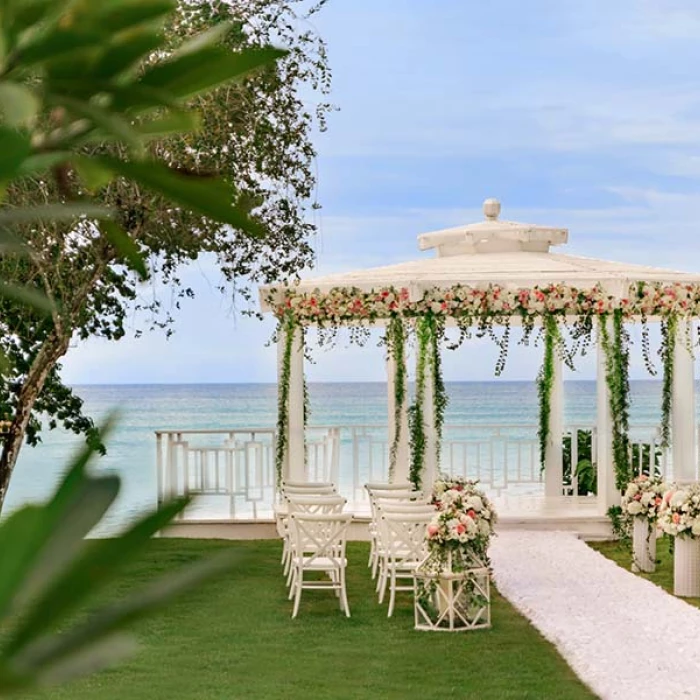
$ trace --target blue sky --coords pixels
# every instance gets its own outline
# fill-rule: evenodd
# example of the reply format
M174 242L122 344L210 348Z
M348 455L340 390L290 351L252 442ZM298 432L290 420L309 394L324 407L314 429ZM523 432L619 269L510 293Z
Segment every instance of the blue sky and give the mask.
M695 0L492 0L487 3L474 0L333 0L313 21L328 43L334 78L332 99L341 109L331 116L329 131L317 137L320 213L316 214L320 232L314 243L319 261L315 274L390 263L419 257L415 238L419 233L480 219L483 198L499 197L505 218L569 227L570 243L561 251L700 272L700 77L700 4ZM206 260L188 269L183 277L197 290L197 298L184 307L171 340L156 334L112 344L92 341L71 348L64 364L64 378L70 383L275 381L276 350L265 346L273 325L236 316L214 289L219 277ZM381 350L338 347L331 353L319 352L308 373L311 380L383 380L384 369ZM486 342L444 356L447 379L489 379L497 352ZM538 349L512 352L506 378L533 379L540 361ZM581 367L583 377L592 375L590 363ZM633 375L646 376L638 362Z

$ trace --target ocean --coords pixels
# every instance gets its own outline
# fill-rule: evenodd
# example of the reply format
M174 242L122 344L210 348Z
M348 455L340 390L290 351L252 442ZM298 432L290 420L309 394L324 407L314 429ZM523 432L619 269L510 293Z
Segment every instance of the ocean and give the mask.
M107 443L108 453L94 460L94 470L119 472L123 480L122 492L101 528L102 532L115 532L138 513L155 506L157 496L155 430L200 429L274 428L276 420L276 384L91 385L74 387L85 402L85 411L99 421L115 408L119 414L118 423ZM533 426L537 425L537 397L534 382L489 381L447 383L449 400L445 424L477 426L498 424ZM311 413L309 425L379 425L387 423L387 405L386 386L382 383L311 383L309 387ZM45 432L40 446L23 448L10 488L5 514L24 503L45 499L50 495L73 453L81 444L82 438L59 430ZM596 387L593 381L570 381L565 383L565 423L570 424L592 424L595 420ZM660 413L660 382L638 381L631 384L633 424L658 424Z

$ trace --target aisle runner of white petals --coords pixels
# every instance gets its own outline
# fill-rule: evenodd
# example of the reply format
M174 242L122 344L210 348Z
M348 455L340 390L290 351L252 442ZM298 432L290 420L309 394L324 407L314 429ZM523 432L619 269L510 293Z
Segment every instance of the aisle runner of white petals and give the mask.
M664 700L674 698L700 698L700 610L668 594L658 587L626 571L590 548L570 533L506 531L494 538L489 551L499 591L508 599L553 643L582 680L603 699Z

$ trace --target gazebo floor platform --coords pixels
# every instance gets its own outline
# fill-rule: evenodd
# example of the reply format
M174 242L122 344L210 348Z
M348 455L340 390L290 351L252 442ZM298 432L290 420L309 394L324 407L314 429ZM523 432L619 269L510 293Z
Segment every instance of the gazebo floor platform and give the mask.
M609 539L612 535L609 519L600 513L600 509L595 498L576 498L564 497L557 499L530 496L526 498L494 498L499 518L496 530L514 530L564 531L574 533L584 539ZM206 510L193 511L189 517L174 522L160 534L164 537L242 539L269 539L278 537L272 512L259 512L256 518L238 517L210 512ZM366 502L355 503L349 502L346 510L354 515L348 538L357 541L368 540L369 508Z

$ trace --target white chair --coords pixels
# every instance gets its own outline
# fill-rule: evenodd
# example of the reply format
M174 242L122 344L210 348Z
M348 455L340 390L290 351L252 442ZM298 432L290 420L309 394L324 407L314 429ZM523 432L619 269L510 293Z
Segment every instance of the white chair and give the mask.
M292 575L290 565L290 560L294 544L289 535L289 517L294 513L319 514L338 514L342 512L347 502L341 495L290 494L287 497L287 515L282 518L283 546L283 554L282 561L284 568L284 572L287 576L287 585L290 584Z
M293 548L291 560L291 571L292 575L290 597L294 599L292 618L297 617L302 590L331 589L339 597L341 610L350 618L350 612L347 597L345 572L347 567L346 548L347 531L352 516L348 514L314 514L295 512L290 515L289 522ZM304 572L325 573L329 579L318 579L304 580Z
M385 491L398 490L412 490L414 485L410 482L406 481L407 482L398 482L394 483L382 482L369 482L365 484L365 488L369 493L381 490Z
M370 546L370 550L368 562L368 567L371 567L371 574L373 580L375 578L378 564L378 506L380 502L407 503L412 502L419 503L427 503L428 501L423 492L409 489L394 489L390 490L374 490L370 491L370 499L371 517L369 526Z
M380 556L378 589L379 593L379 602L382 603L388 584L390 593L388 617L393 615L396 591L413 591L413 575L418 564L424 559L426 552L425 538L427 526L432 518L432 513L383 513L379 521ZM410 579L409 583L403 585L398 582L402 579Z

